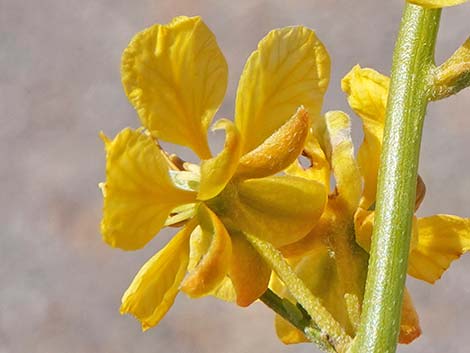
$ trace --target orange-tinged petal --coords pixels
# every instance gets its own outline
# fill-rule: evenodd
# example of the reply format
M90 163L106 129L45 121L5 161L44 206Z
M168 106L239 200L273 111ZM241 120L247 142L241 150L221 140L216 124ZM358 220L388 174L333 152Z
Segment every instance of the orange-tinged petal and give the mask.
M420 175L418 175L417 180L416 194L415 203L415 211L418 210L418 209L423 201L426 193L426 186L423 180Z
M148 261L139 271L122 298L121 314L129 313L136 317L142 324L142 329L145 330L158 324L174 303L175 298L178 293L180 284L186 273L189 256L189 237L194 227L194 222L189 224L173 237L171 241L161 250Z
M352 215L357 208L362 192L362 182L359 170L355 160L353 142L352 144L350 119L345 113L338 111L328 112L325 116L331 151L331 162L336 182L337 198L343 201Z
M226 142L223 151L218 155L211 159L202 161L201 166L201 174L200 187L198 195L198 200L207 200L215 196L220 193L232 177L237 167L240 157L241 151L240 136L234 124L228 120L222 119L217 122L213 128L214 130L221 129L225 129L227 132Z
M131 103L137 111L143 125L160 139L192 148L201 158L208 159L211 155L207 141L207 129L224 96L227 84L228 71L225 59L218 46L213 34L199 17L190 18L182 16L173 19L169 24L163 25L157 24L137 34L125 50L122 57L121 72L124 89Z
M233 227L254 235L264 240L271 242L274 246L279 247L296 241L305 236L322 214L326 200L326 194L322 185L316 182L293 176L276 176L259 179L251 179L243 181L235 186L237 195L230 202L224 212L223 217L232 223Z
M470 250L470 219L461 218L456 216L448 215L435 215L435 216L418 219L417 228L418 235L417 242L410 253L408 273L414 277L432 283L438 280L453 261L457 259L464 253Z
M185 293L192 297L199 297L208 294L218 286L227 273L232 253L232 246L230 236L222 223L216 215L212 211L201 203L198 210L197 216L202 232L210 235L212 239L206 253L201 259L194 269L190 272L188 276L183 282L181 288Z
M348 97L348 102L351 107L362 120L364 132L364 141L359 150L358 155L358 161L359 167L364 178L364 185L363 198L361 202L361 207L368 209L375 201L377 182L377 177L382 146L383 132L389 85L389 78L371 69L365 68L364 69L357 65L342 79L342 88Z
M310 165L303 167L299 160L296 161L288 167L285 171L287 174L304 178L316 181L324 185L325 191L326 189L328 193L330 189L330 166L325 154L317 139L313 134L309 134L306 141L302 155L309 160Z
M179 205L195 202L195 193L179 189L172 184L168 172L168 167L161 153L154 140L141 132L127 128L120 132L113 141L105 139L107 156L106 167L106 181L102 186L104 197L103 218L101 224L101 232L105 241L112 246L128 250L134 250L142 247L155 236L164 224L172 209Z
M231 259L229 270L229 275L236 292L236 298L237 304L244 307L249 305L261 296L267 289L271 273L271 269L252 246L245 238L243 234L239 232L233 231L231 235L233 250L233 255Z
M190 258L188 266L188 271L191 272L196 268L200 261L208 252L213 238L213 234L207 232L203 232L200 226L197 226L191 235L190 242ZM236 302L236 293L230 278L226 275L208 295L214 296L219 299L230 302Z
M409 293L407 289L405 288L402 307L401 321L400 326L399 343L405 344L409 344L421 335L421 328L419 322L419 318L417 313L414 307L413 302Z
M241 159L236 172L235 177L241 179L256 178L260 178L276 174L289 166L300 154L303 148L309 130L310 122L307 111L301 106L294 115L260 145L258 147L244 155Z
M261 40L256 51L249 57L240 80L237 93L235 121L242 135L243 143L243 153L249 152L259 145L290 118L293 112L301 105L305 106L312 118L319 116L324 94L328 86L330 70L330 61L328 53L313 31L301 26L296 27L288 27L271 31L265 38Z

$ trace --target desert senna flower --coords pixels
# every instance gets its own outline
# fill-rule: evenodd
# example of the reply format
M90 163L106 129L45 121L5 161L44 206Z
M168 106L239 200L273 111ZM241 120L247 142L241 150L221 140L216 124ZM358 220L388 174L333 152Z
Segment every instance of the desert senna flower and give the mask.
M213 34L199 17L178 17L165 25L155 25L137 34L123 53L121 73L125 92L138 114L143 127L136 130L126 128L112 140L103 135L106 152L106 182L102 184L104 203L101 230L104 240L112 246L127 250L143 248L165 225L183 226L181 230L154 256L142 267L123 297L121 312L133 314L142 322L143 329L155 326L170 308L181 289L191 297L213 294L226 299L233 297L240 306L247 306L259 297L267 288L271 270L248 241L245 234L258 237L278 248L299 240L310 230L322 213L326 202L326 194L322 184L293 175L276 175L293 162L302 150L312 122L319 114L329 75L329 56L313 31L303 27L289 27L272 31L260 42L256 51L249 57L239 83L236 101L235 123L222 118L212 128L226 130L226 142L223 150L213 158L207 139L207 130L224 96L227 83L227 65ZM201 159L200 166L185 163L163 151L158 144L159 139L191 148Z
M450 215L440 214L422 218L414 217L412 235L412 240L409 261L408 273L412 276L430 283L437 281L452 262L470 249L470 219ZM356 65L343 80L342 86L348 97L349 103L353 109L362 119L365 135L364 141L359 152L362 156L359 161L361 169L365 180L377 181L377 169L369 166L367 161L378 161L380 157L385 116L386 100L389 82L388 78L371 69L363 69ZM368 191L363 199L362 206L356 214L356 230L358 242L367 250L369 249L374 217L373 204L368 197L373 191ZM424 198L425 187L422 179L418 177L416 210ZM375 191L372 181L366 187Z

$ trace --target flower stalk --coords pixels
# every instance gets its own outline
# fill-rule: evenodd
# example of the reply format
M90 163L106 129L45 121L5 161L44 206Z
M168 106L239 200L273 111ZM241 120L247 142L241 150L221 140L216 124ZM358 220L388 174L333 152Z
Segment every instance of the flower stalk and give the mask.
M423 123L426 110L432 89L432 72L434 68L434 50L439 24L441 9L425 9L416 5L406 4L404 11L393 58L390 91L388 99L383 148L379 173L375 224L372 242L363 311L360 328L349 353L391 353L396 351L404 287L407 269L411 235L412 220L416 194L417 172Z
M322 334L337 352L344 352L351 342L351 337L349 337L341 326L325 308L322 304L320 299L314 296L301 279L297 275L278 250L268 242L251 235L246 234L247 239L251 244L260 254L289 290L292 295L310 316L315 324L321 330Z
M299 330L304 333L307 338L312 342L316 344L324 351L328 353L335 353L336 351L329 341L326 338L318 326L313 323L309 314L299 304L295 305L285 298L281 298L268 288L267 291L259 298L263 303Z

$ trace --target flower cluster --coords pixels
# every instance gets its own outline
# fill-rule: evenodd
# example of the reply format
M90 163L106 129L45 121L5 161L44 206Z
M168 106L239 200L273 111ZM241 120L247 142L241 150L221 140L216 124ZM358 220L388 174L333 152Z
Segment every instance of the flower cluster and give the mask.
M180 289L192 297L214 294L227 298L235 297L239 305L246 306L261 296L268 286L271 270L246 239L244 234L253 234L279 247L298 241L307 233L323 211L327 196L321 184L298 176L276 175L295 161L303 149L311 124L309 115L318 116L323 96L328 83L329 59L325 49L312 31L303 27L284 28L268 33L248 60L240 81L237 94L235 122L223 119L216 122L212 128L226 130L226 141L223 151L213 158L208 146L207 129L224 96L227 82L227 65L213 35L200 18L177 17L168 25L155 25L136 35L124 52L122 60L122 80L126 94L138 113L143 127L136 130L124 129L112 141L103 135L107 154L106 181L103 185L104 205L101 229L105 241L112 246L128 250L139 249L149 242L163 226L183 225L182 230L159 252L144 265L123 297L121 312L134 314L146 328L156 325L170 307ZM158 139L189 147L202 159L200 166L183 162L166 154L159 146Z
M302 281L347 333L353 338L358 327L368 266L368 253L374 220L374 210L378 168L383 134L388 78L370 69L355 68L342 80L342 87L353 110L362 120L365 138L356 158L350 134L350 119L346 114L336 111L321 114L322 101L329 82L330 60L326 50L313 31L302 26L277 29L267 35L248 59L238 85L234 122L223 118L212 125L212 130L223 129L226 133L224 149L214 157L209 147L207 131L223 99L227 84L227 64L212 33L199 17L179 17L165 25L155 25L137 34L124 52L122 59L122 81L127 97L138 113L142 127L137 129L125 128L112 140L102 134L106 152L106 181L101 184L104 200L101 230L104 239L109 245L126 250L143 248L164 226L181 227L173 238L143 266L123 296L121 312L132 314L140 320L144 329L157 325L170 308L180 290L192 297L212 295L246 307L262 296L268 288L287 299L291 297L289 289L277 276L250 240L254 237L267 242L280 251ZM470 249L470 220L448 215L439 215L425 218L415 218L409 268L409 275L432 283L438 279L453 260ZM403 309L400 341L409 342L420 334L419 322L410 297L406 293ZM189 147L201 160L199 165L186 162L162 149L159 140ZM304 334L279 317L275 324L280 338L288 344L305 340ZM424 198L424 183L418 178L416 209ZM300 165L301 154L309 160L309 166ZM335 182L334 192L329 190L332 178Z

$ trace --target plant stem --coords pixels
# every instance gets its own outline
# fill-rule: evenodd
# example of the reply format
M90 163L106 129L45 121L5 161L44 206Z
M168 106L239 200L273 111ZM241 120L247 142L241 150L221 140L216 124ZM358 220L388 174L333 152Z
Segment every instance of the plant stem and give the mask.
M351 342L351 337L347 335L343 328L323 306L319 298L315 297L300 278L296 274L278 250L270 243L248 234L245 234L246 238L278 276L292 295L306 311L324 335L335 349L339 352L344 352Z
M423 122L431 89L431 70L434 64L434 48L439 25L440 9L424 9L416 5L406 4L394 53L383 145L379 175L375 221L370 257L363 312L359 331L349 352L354 353L391 353L396 351L397 340L399 329L402 303L410 244L412 220L415 202L418 164Z
M316 344L323 350L329 353L337 353L334 348L326 339L319 328L312 322L310 315L302 308L300 308L289 301L285 299L281 298L268 288L266 292L260 297L260 300L275 312L290 323L292 325L305 334L308 339Z

